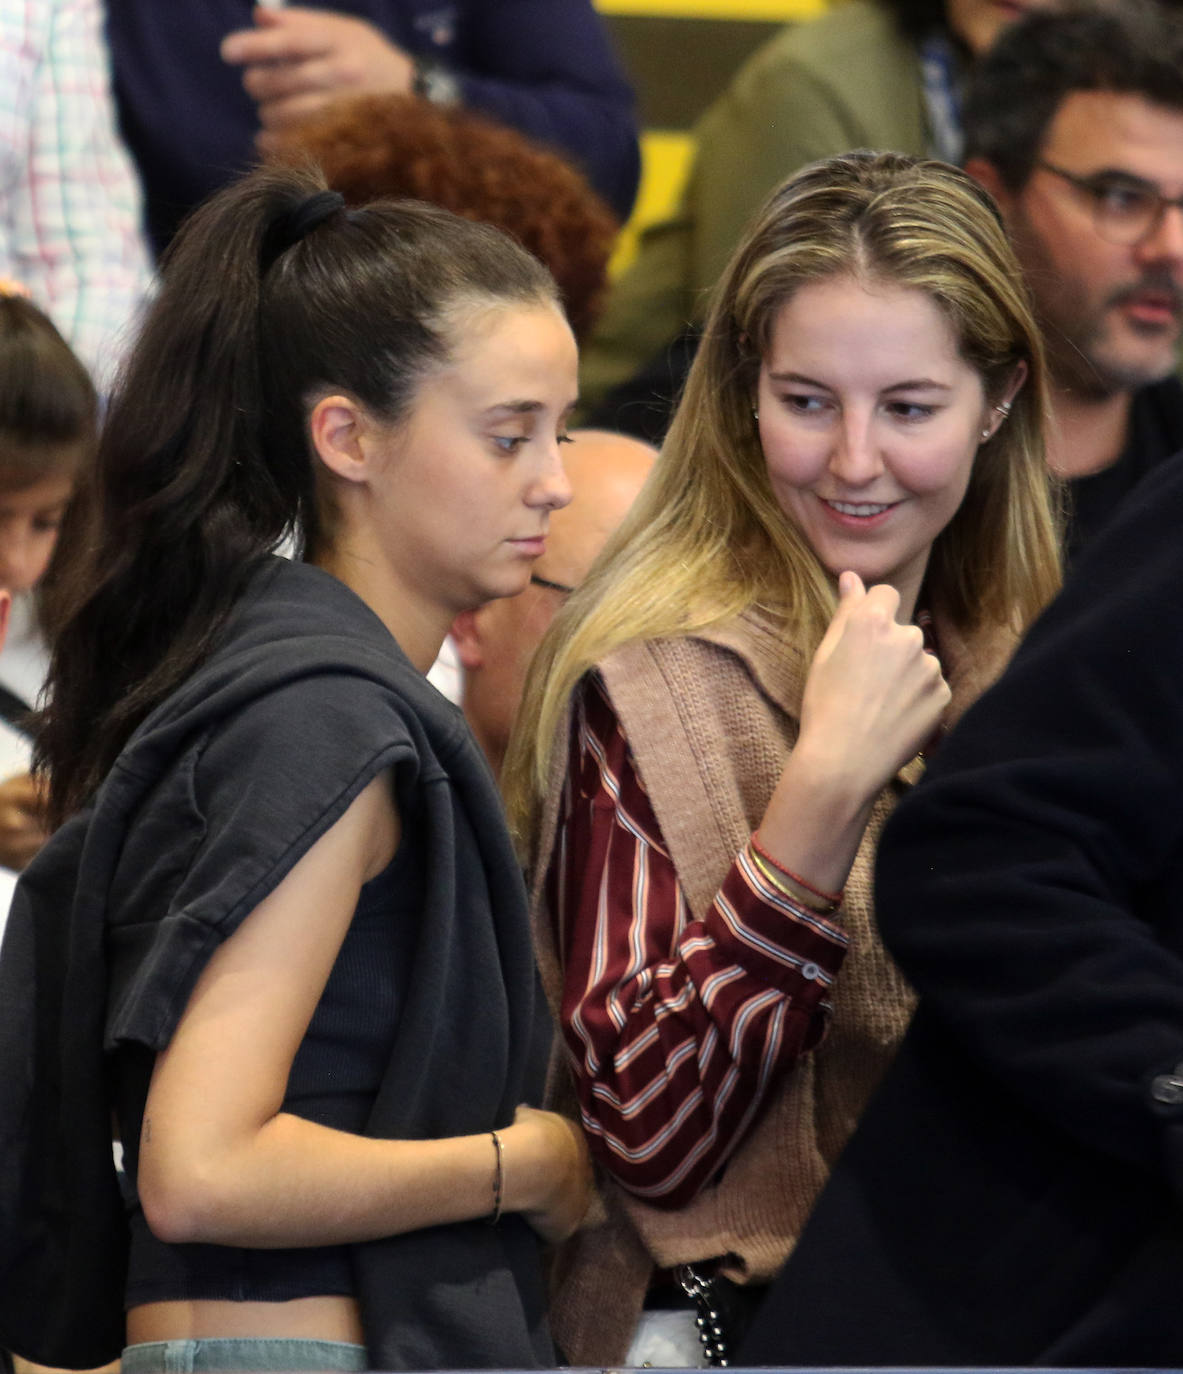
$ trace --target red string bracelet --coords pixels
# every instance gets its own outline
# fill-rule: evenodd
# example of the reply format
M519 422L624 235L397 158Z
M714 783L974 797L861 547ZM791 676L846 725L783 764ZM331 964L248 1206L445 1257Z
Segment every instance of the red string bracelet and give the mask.
M824 901L832 904L836 907L841 904L843 897L842 889L837 893L827 892L812 884L788 868L765 849L758 839L758 832L752 832L751 843L754 851L769 863L803 889Z

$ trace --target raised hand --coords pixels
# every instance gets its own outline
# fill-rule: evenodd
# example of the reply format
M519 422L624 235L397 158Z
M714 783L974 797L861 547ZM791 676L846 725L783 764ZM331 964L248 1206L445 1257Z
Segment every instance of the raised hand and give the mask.
M935 729L951 696L935 657L925 651L920 629L896 622L899 594L887 584L865 589L857 574L847 571L839 579L839 606L810 666L804 690L798 738L758 829L765 849L784 866L827 892L841 890L862 838L874 799L896 770L920 749Z
M840 604L811 664L803 697L798 747L817 754L835 776L858 784L872 797L902 765L918 751L935 730L951 697L935 656L925 651L921 629L895 621L900 596L891 586L879 585L866 590L856 573L844 571L839 580Z

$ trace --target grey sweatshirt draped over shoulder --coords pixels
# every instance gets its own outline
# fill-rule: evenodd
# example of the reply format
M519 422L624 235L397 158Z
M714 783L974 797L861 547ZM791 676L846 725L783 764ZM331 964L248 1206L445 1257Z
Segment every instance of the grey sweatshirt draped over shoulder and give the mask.
M58 831L19 882L0 957L0 1344L47 1365L95 1366L116 1357L122 1344L126 1227L111 1151L110 1059L124 1045L165 1048L207 959L377 775L390 769L399 806L424 818L424 895L397 1036L365 1130L375 1138L428 1139L488 1131L511 1124L518 1103L539 1100L549 1032L537 985L523 885L504 823L495 783L460 714L412 667L379 619L342 583L315 568L270 558L252 579L211 657L136 730L89 807ZM536 1237L518 1217L506 1217L496 1229L479 1222L436 1227L353 1247L353 1272L373 1369L523 1367L552 1363Z

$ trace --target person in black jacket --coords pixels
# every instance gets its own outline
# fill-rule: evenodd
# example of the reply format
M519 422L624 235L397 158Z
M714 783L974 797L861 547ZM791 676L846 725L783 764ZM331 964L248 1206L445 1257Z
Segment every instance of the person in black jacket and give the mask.
M1183 639L1176 613L1183 576L1183 461L1175 457L1148 478L1089 549L1000 682L967 714L914 794L901 802L882 839L877 872L878 913L884 940L919 993L920 1008L891 1072L869 1108L739 1357L745 1364L1183 1366L1183 839Z
M537 1239L565 1235L581 1218L590 1178L578 1128L525 1104L538 1100L547 1051L522 885L491 776L460 715L423 679L456 612L523 589L544 546L549 514L571 497L558 453L575 395L576 349L547 271L498 231L412 201L349 208L310 171L260 173L214 198L182 233L104 428L93 499L73 507L53 580L51 697L37 739L58 830L18 887L0 961L0 1343L42 1363L93 1366L117 1355L127 1306L127 1370L162 1370L182 1346L205 1369L507 1368L551 1363ZM110 1155L114 1110L127 1174L122 1204ZM279 559L270 550L294 532L304 561Z

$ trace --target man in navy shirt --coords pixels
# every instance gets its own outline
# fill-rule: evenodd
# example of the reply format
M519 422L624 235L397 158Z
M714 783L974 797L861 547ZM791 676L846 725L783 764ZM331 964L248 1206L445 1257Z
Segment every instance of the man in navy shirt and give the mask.
M261 6L252 10L249 0L205 0L200 4L160 4L158 0L108 0L108 29L122 129L143 178L151 237L163 249L185 211L251 163L268 132L313 113L327 101L353 93L411 93L442 102L459 101L566 153L623 219L631 209L640 172L632 94L590 0L342 0L328 8Z

